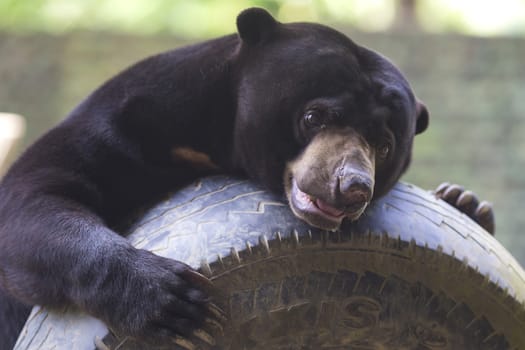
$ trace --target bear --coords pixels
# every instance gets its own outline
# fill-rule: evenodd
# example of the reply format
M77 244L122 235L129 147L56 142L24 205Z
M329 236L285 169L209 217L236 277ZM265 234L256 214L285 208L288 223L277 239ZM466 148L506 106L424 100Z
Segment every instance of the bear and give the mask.
M211 302L213 286L209 280L183 263L132 247L118 230L119 223L133 211L202 176L219 172L245 176L286 197L294 214L314 226L331 231L337 230L343 219L357 220L371 201L389 191L409 166L414 136L424 131L430 122L426 106L416 98L408 82L390 61L376 52L358 45L337 30L315 23L280 23L262 8L250 8L237 16L237 33L179 48L144 59L110 79L79 104L65 119L30 146L12 166L0 183L0 286L4 297L0 303L0 314L12 324L0 333L12 345L30 306L36 304L51 308L74 307L103 320L113 332L153 343L175 340L206 341L214 326L224 320L224 313Z

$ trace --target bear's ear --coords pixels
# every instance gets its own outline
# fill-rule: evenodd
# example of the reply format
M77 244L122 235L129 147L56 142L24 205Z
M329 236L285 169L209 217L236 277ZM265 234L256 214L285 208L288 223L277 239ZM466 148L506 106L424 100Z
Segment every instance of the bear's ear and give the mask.
M243 42L250 44L256 44L267 37L276 27L278 23L267 11L261 8L249 8L240 13L237 18L237 26L239 35Z
M429 124L429 114L428 110L424 104L421 101L417 100L416 103L416 134L419 134L426 130Z

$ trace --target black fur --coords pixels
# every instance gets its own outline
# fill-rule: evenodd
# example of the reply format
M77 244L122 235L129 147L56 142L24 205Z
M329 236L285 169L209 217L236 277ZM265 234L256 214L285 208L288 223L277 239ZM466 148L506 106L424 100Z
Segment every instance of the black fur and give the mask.
M65 120L42 137L15 162L0 184L0 287L27 305L37 304L52 308L74 306L102 319L116 332L148 339L163 339L177 335L189 336L210 317L205 282L184 264L133 248L114 228L116 223L138 207L206 173L190 161L173 158L172 148L185 147L205 154L224 172L245 174L276 191L283 191L283 176L287 162L297 157L310 140L296 126L308 102L321 96L343 101L339 107L349 125L367 135L374 134L366 114L382 106L390 111L380 128L390 128L395 138L395 151L376 173L376 194L383 194L394 184L408 165L418 116L418 131L425 129L428 116L421 112L407 82L393 65L380 56L355 44L339 32L317 24L280 24L262 9L244 11L238 18L239 33L161 54L141 61L108 81L81 103ZM17 318L1 314L2 334L13 331L20 324ZM0 313L11 301L2 297ZM19 314L25 316L28 308L21 308Z

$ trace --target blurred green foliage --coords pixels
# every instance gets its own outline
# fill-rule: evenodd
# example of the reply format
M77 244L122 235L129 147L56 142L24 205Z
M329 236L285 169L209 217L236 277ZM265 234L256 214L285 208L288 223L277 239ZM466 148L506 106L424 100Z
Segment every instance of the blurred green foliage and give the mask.
M52 32L61 32L77 29L108 30L130 32L138 34L176 33L181 36L192 37L203 37L233 31L235 26L232 20L242 9L253 6L258 6L266 8L274 14L278 14L283 7L292 7L288 10L305 19L315 19L326 1L321 0L311 1L253 0L75 0L36 0L32 1L8 0L0 0L0 22L3 27L21 31L31 31L40 30ZM301 11L305 6L311 10Z
M252 6L259 6L267 9L283 21L316 21L346 23L363 30L372 31L389 29L405 24L408 19L402 16L407 4L413 3L413 11L409 11L414 17L420 28L435 32L450 31L484 35L504 34L509 35L525 35L525 0L501 0L497 2L470 0L271 0L0 0L0 29L19 32L33 32L37 31L60 33L82 29L125 32L143 35L169 33L187 37L198 38L206 37L233 31L234 27L233 19L242 9Z

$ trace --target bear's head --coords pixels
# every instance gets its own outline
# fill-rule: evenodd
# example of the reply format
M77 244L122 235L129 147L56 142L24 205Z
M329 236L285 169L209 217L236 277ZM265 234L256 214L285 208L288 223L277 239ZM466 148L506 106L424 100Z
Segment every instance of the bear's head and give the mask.
M234 162L251 176L274 190L284 190L294 213L312 225L329 230L336 230L344 218L355 220L361 215L372 198L385 194L398 180L409 165L414 135L427 129L429 116L425 106L416 99L407 81L395 66L384 57L356 44L343 34L325 26L309 23L281 24L263 9L247 9L238 16L237 23L240 42L235 59L237 86L237 108L234 135Z

